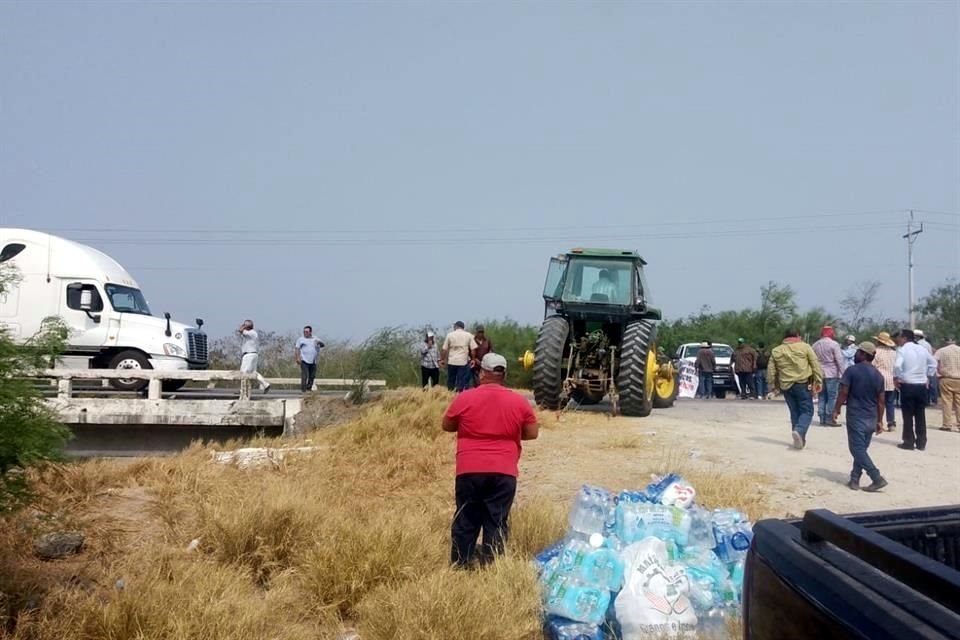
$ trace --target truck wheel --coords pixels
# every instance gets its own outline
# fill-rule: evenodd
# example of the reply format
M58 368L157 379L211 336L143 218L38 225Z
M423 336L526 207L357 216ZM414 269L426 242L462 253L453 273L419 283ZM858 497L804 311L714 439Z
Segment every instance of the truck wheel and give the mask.
M653 408L669 408L673 406L679 391L679 373L670 365L665 364L659 366L656 377L653 404Z
M647 320L640 320L629 323L625 329L620 351L620 360L617 381L621 414L628 416L646 417L652 412L657 365L655 351L652 347L656 337L656 324Z
M545 319L540 329L535 346L535 357L533 371L533 386L535 403L540 407L551 410L556 410L560 408L561 395L563 388L563 358L569 332L569 326L565 318L558 316L552 316Z
M714 391L714 397L718 399L725 399L727 394L727 390L725 389L719 389Z
M177 391L187 384L187 380L165 380L161 382L162 391L167 392L173 392Z
M115 355L110 361L109 368L121 370L146 370L153 369L148 360L142 352L131 350L126 350ZM115 389L125 391L140 391L148 386L148 380L124 379L110 379L110 385Z

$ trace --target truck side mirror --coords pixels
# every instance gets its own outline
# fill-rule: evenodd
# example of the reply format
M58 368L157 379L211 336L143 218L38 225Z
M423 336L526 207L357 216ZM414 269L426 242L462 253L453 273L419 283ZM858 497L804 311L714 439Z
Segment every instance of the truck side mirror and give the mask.
M96 315L92 312L100 312L103 308L103 301L94 285L77 282L67 285L67 306L72 309L83 311L94 323L100 323L100 315Z

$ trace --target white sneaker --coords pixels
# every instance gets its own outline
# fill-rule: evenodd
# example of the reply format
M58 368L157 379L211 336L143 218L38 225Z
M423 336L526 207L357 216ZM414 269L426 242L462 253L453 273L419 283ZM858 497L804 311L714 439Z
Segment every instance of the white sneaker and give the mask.
M804 448L805 444L801 435L796 431L792 431L793 445L795 449L800 450Z

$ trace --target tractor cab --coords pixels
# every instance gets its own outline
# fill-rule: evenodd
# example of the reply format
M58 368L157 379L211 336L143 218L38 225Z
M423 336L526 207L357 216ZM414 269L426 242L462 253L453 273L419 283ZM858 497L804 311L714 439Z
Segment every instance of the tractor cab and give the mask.
M549 266L543 294L545 302L545 317L561 311L575 320L588 318L595 321L617 322L625 318L636 315L660 320L660 311L649 307L649 300L643 267L647 263L636 252L599 249L573 249L568 253L552 258Z

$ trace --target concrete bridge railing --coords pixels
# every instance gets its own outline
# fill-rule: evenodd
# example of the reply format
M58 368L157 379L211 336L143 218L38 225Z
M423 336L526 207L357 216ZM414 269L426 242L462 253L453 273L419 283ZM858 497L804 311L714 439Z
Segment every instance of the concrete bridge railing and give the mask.
M36 377L49 378L57 382L59 399L68 399L73 396L73 380L99 380L108 381L112 379L129 380L148 380L147 399L158 400L162 398L162 382L166 380L179 380L207 382L207 388L215 388L218 381L240 382L238 396L240 400L250 400L252 384L257 380L256 374L248 374L233 370L186 370L172 371L150 370L82 369L49 369L35 373ZM313 390L330 387L337 388L352 388L362 381L347 379L318 379L314 381ZM296 386L300 384L299 378L272 378L266 380L272 385ZM386 380L368 380L363 383L367 389L386 388Z

